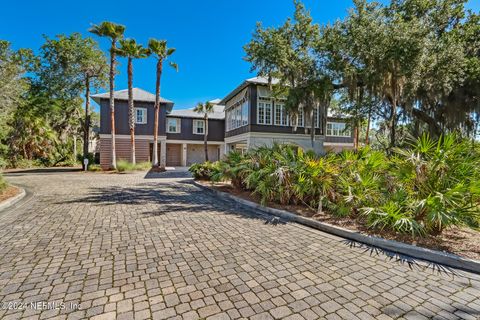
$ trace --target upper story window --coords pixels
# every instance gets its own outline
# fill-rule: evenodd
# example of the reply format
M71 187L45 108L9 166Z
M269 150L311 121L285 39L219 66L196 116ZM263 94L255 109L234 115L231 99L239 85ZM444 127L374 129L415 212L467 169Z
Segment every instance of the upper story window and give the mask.
M279 102L277 103L276 101L274 109L275 113L274 118L275 119L274 124L276 125L283 126L287 126L288 124L288 114L286 108L284 104Z
M327 122L327 130L326 132L327 136L347 137L351 137L351 130L346 128L346 124L341 122Z
M271 99L259 97L259 99L257 107L257 124L264 124L271 125L272 123L272 104Z
M138 124L146 124L147 122L147 109L145 108L135 108L135 123Z
M167 118L167 132L170 133L179 133L181 132L180 127L181 123L181 119L177 118Z
M249 114L248 107L248 102L249 101L245 100L239 103L232 107L226 110L226 131L232 130L246 125L249 123L248 118Z
M193 134L204 135L205 133L205 121L203 120L193 120Z
M297 112L296 117L296 126L301 127L305 126L304 125L304 113L303 109L301 109ZM293 116L292 115L290 122L292 125L292 127L295 122L295 120Z

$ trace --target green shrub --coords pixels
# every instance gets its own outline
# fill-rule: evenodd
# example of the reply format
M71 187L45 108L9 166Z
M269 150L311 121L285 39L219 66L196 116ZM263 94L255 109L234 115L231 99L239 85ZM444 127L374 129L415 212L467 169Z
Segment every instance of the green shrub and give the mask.
M189 169L190 173L191 172L195 179L200 180L211 180L213 181L218 180L219 166L220 162L212 162L206 161L208 162L193 164Z
M135 164L125 160L120 160L118 161L117 162L117 171L119 172L123 172L142 171L147 170L151 168L151 164L148 162L143 162Z
M447 135L435 141L425 135L391 155L365 148L358 151L346 151L321 157L301 150L294 146L276 144L269 148L261 147L243 154L231 152L223 161L193 165L190 169L196 179L218 180L229 180L236 186L252 192L260 197L262 203L275 202L282 204L303 204L322 212L324 208L333 215L358 219L371 228L386 229L401 233L409 233L415 236L441 233L444 228L453 225L465 225L478 228L480 221L480 153L478 147L472 147L471 141L463 140L453 135Z

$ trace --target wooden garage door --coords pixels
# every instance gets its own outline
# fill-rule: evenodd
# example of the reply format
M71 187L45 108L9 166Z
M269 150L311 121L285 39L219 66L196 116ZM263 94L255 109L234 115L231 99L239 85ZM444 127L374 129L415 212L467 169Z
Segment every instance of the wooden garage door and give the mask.
M166 165L169 166L181 166L181 145L179 144L167 144L166 157Z

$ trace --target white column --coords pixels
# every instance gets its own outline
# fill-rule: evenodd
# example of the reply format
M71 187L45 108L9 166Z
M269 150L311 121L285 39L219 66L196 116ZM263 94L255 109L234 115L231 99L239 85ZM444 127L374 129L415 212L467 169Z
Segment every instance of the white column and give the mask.
M183 143L182 146L182 156L181 163L183 167L187 166L187 144Z
M161 140L160 143L160 167L164 168L166 165L166 140Z

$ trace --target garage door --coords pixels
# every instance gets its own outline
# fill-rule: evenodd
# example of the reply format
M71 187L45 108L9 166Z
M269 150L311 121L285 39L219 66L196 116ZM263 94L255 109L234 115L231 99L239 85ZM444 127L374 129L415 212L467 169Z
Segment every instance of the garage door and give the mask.
M179 144L167 144L166 157L166 165L169 166L181 166L181 145Z
M203 163L205 160L205 156L204 145L196 144L189 144L187 147L187 165L189 166L195 163Z
M189 144L187 147L187 165L189 166L195 163L203 163L205 160L205 148L203 144ZM219 147L216 145L209 145L208 148L208 153L209 161L213 162L219 160Z

